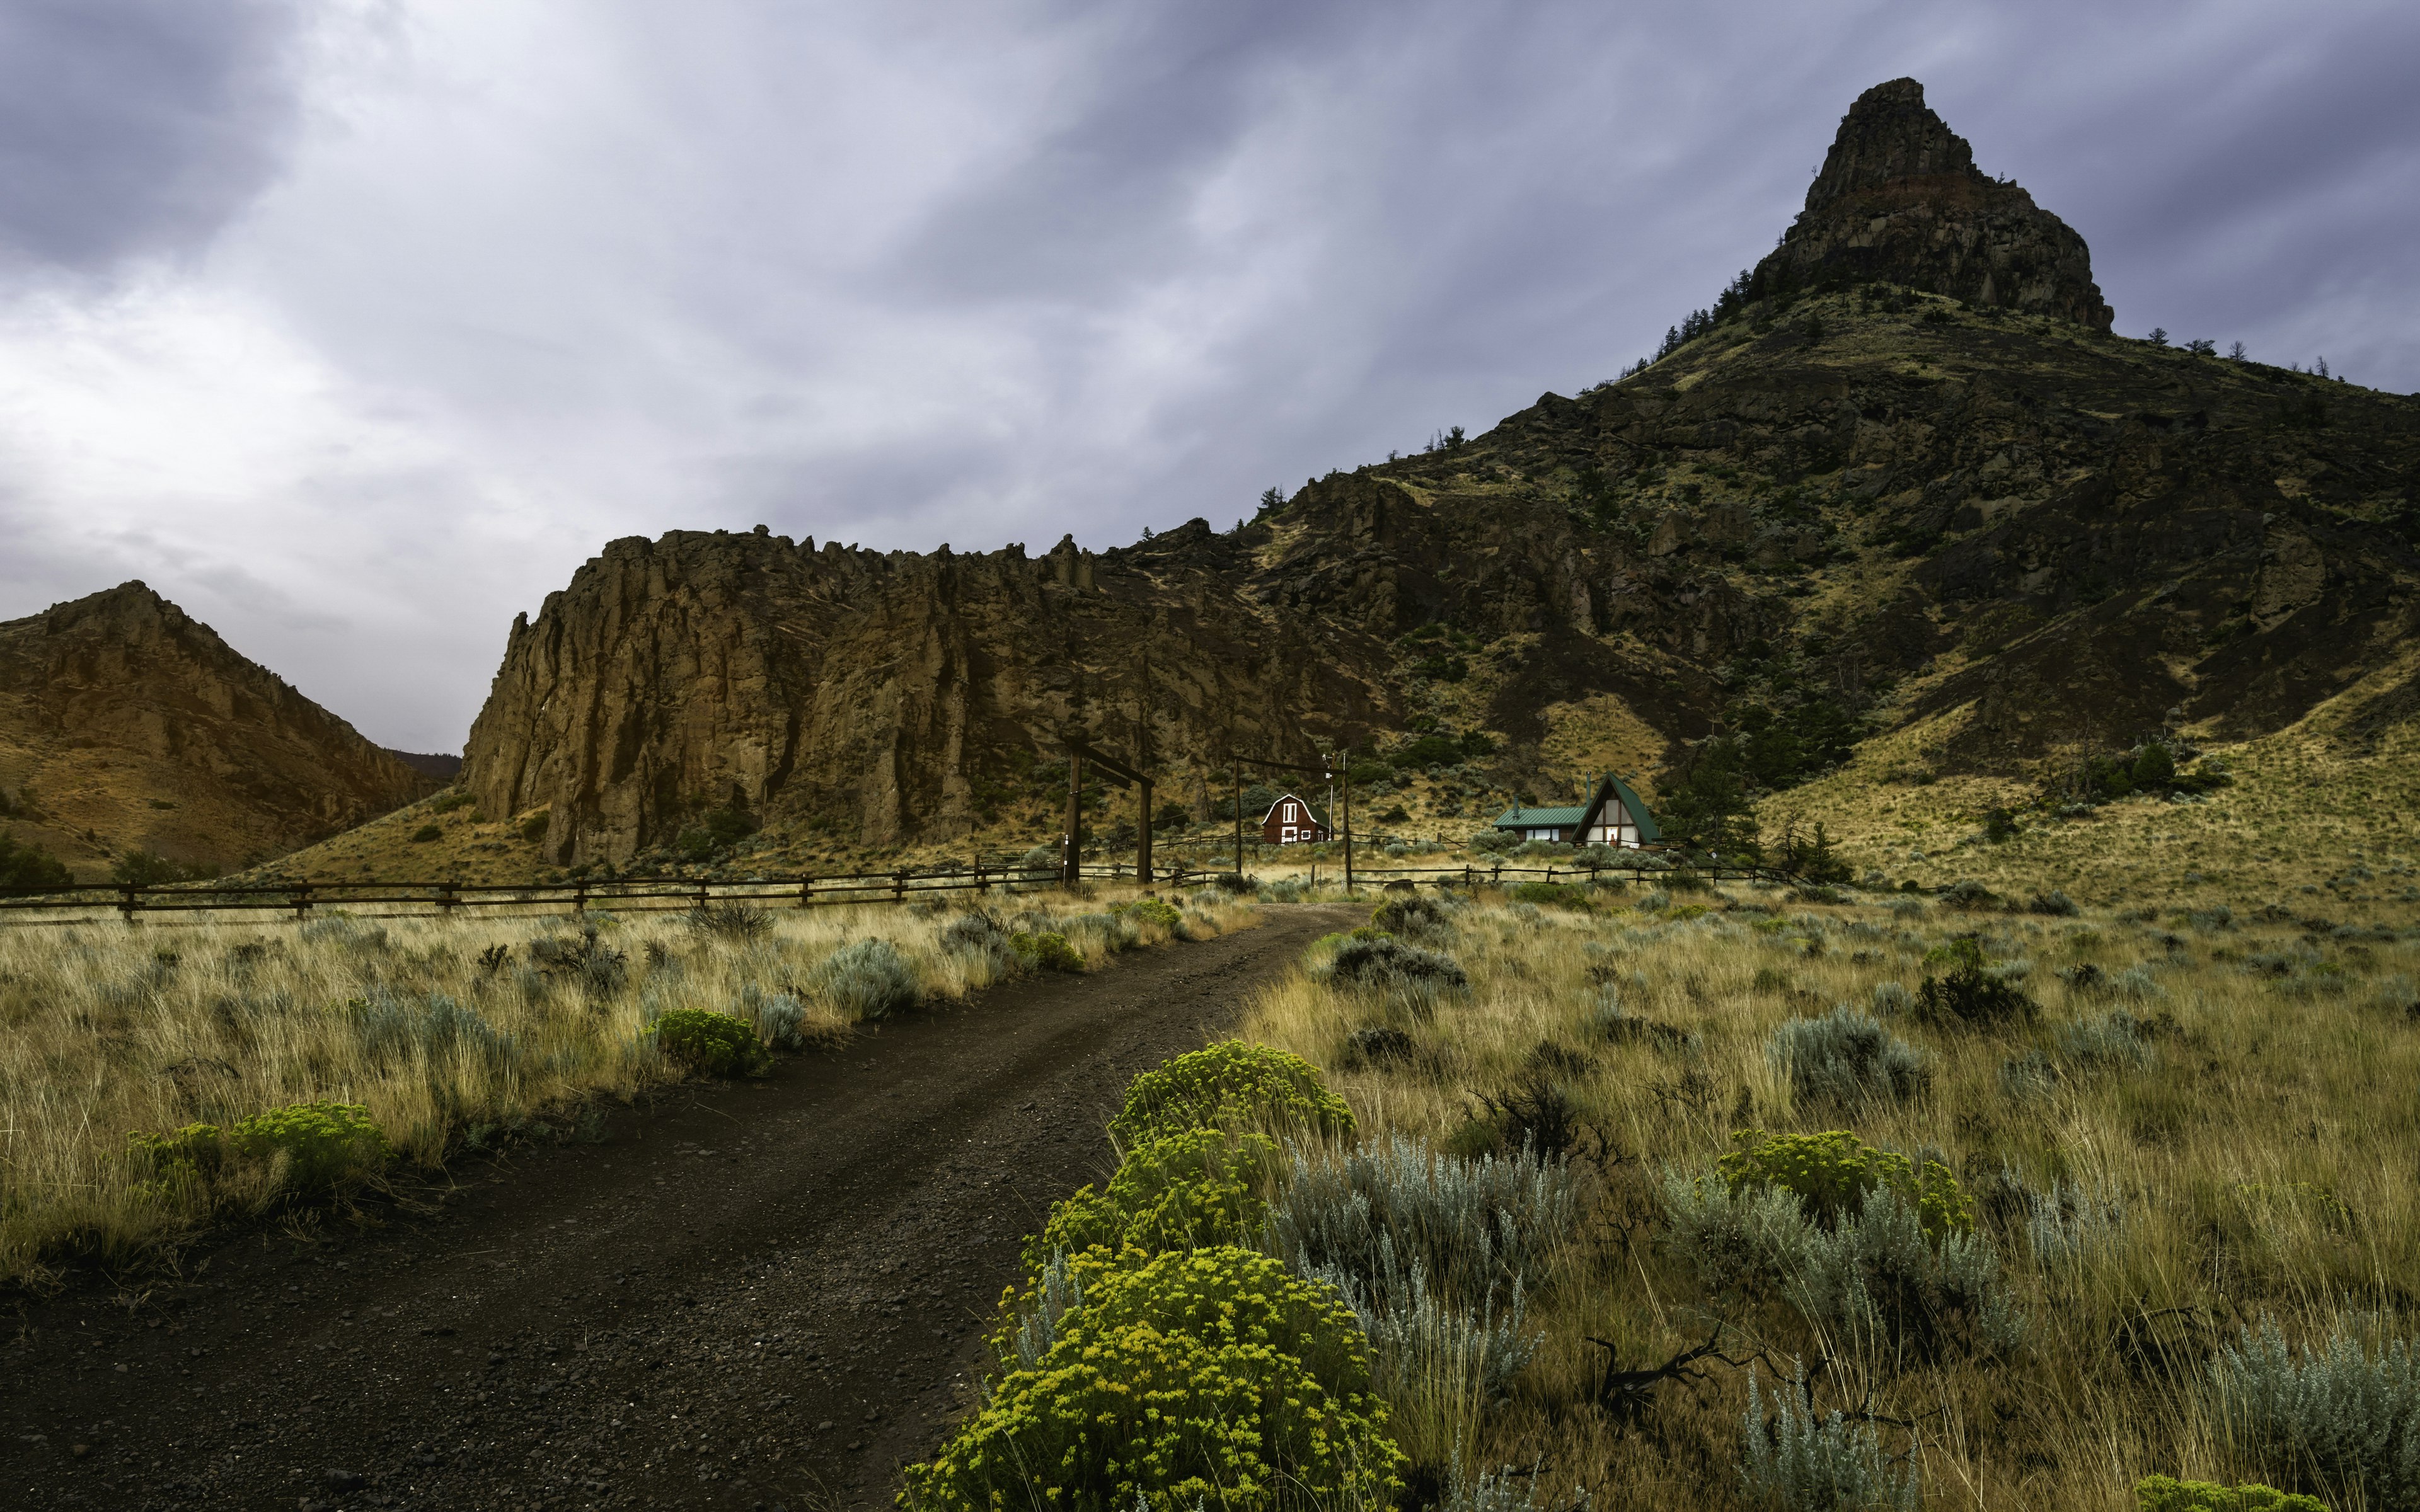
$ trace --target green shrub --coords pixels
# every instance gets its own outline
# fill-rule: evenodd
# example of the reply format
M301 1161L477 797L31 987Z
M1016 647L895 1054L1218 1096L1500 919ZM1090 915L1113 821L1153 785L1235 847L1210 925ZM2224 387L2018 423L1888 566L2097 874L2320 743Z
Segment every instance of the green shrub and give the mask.
M396 994L383 983L375 983L365 997L349 1000L342 1009L366 1055L382 1066L391 1067L410 1061L416 1053L435 1058L458 1050L496 1065L511 1061L518 1052L514 1036L497 1031L481 1014L446 995L430 992L424 998Z
M382 1169L391 1152L388 1142L362 1104L316 1101L265 1111L237 1123L225 1130L225 1141L228 1153L237 1159L268 1162L283 1153L288 1162L286 1179L287 1189L317 1193L335 1190Z
M523 841L533 844L540 842L546 838L551 823L551 810L541 810L520 822L517 830Z
M1858 1512L1873 1508L1914 1509L1920 1504L1920 1478L1911 1470L1899 1470L1882 1449L1876 1428L1869 1423L1849 1421L1837 1410L1820 1420L1810 1408L1801 1413L1788 1390L1776 1394L1776 1415L1767 1421L1759 1380L1751 1370L1749 1405L1743 1420L1742 1489L1747 1504L1773 1512Z
M40 845L22 845L9 835L0 833L0 893L14 891L39 891L64 887L72 884L74 878L69 868Z
M1553 1255L1575 1236L1583 1216L1585 1193L1574 1165L1527 1149L1506 1158L1490 1154L1469 1159L1442 1154L1397 1132L1387 1141L1369 1140L1325 1159L1318 1150L1294 1147L1268 1229L1268 1243L1306 1273L1326 1271L1373 1281L1392 1263L1417 1268L1450 1300L1476 1306L1493 1291L1544 1285Z
M1589 906L1588 890L1582 886L1541 881L1528 881L1517 884L1508 891L1511 901L1544 906L1555 906L1584 910Z
M442 827L434 823L422 825L410 835L410 841L414 843L424 843L433 841L442 838Z
M1129 1150L1104 1189L1097 1192L1089 1184L1056 1206L1041 1235L1029 1241L1024 1258L1030 1273L1038 1274L1054 1253L1079 1255L1094 1249L1156 1254L1164 1251L1255 1242L1266 1219L1267 1205L1263 1196L1278 1149L1273 1140L1254 1133L1233 1135L1207 1127L1175 1134Z
M185 1178L207 1183L220 1176L226 1153L222 1128L198 1121L165 1135L137 1131L129 1135L129 1154L149 1165L155 1174L163 1179Z
M1378 904L1371 916L1371 927L1384 933L1418 938L1447 933L1450 928L1450 918L1445 906L1434 899L1408 893Z
M759 939L770 932L773 921L768 912L739 901L700 903L689 911L684 921L693 933L706 937L744 944Z
M859 1020L873 1020L914 1007L923 995L908 964L889 941L870 938L844 946L815 966L810 979L830 1003Z
M303 1195L325 1195L349 1187L382 1169L391 1154L391 1146L363 1105L316 1100L266 1111L225 1128L198 1122L164 1135L138 1132L129 1137L130 1153L148 1163L160 1178L193 1180L206 1186L216 1185L240 1165L271 1168L283 1156L282 1190Z
M1998 896L1972 878L1958 880L1943 892L1940 901L1944 906L1968 911L1981 911L1998 907Z
M2237 1345L2221 1350L2212 1377L2222 1416L2241 1443L2270 1466L2360 1490L2364 1504L2379 1512L2410 1512L2420 1507L2420 1364L2405 1340L2392 1340L2374 1355L2348 1333L2337 1332L2321 1346L2291 1350L2272 1320L2256 1332L2247 1329Z
M1971 938L1960 938L1928 955L1928 962L1940 961L1950 965L1947 974L1938 978L1928 976L1918 991L1913 1015L1922 1022L1953 1026L1986 1028L2032 1020L2039 1009L2035 1001L2007 980L1987 970L1979 944Z
M1920 1052L1885 1029L1869 1014L1843 1005L1820 1017L1792 1019L1776 1027L1767 1041L1767 1058L1789 1076L1794 1094L1805 1099L1852 1104L1867 1100L1906 1101L1929 1082L1929 1070Z
M1218 1506L1229 1512L1295 1512L1386 1504L1404 1457L1385 1433L1385 1406L1371 1393L1368 1350L1353 1316L1328 1288L1291 1275L1280 1262L1242 1248L1173 1252L1084 1284L1082 1303L1060 1320L1057 1337L1034 1366L1011 1371L994 1386L985 1408L960 1429L931 1462L908 1469L904 1504L934 1512L1031 1506L1045 1487L1050 1507L1067 1512L1136 1512L1137 1507Z
M1147 922L1173 932L1182 920L1181 911L1165 901L1155 898L1145 898L1129 903L1115 911L1128 918L1140 922Z
M1352 1133L1356 1123L1349 1105L1328 1089L1320 1072L1295 1055L1266 1046L1228 1040L1182 1056L1135 1079L1129 1086L1123 1111L1110 1124L1111 1135L1125 1148L1133 1149L1158 1138L1203 1127L1239 1124L1331 1134Z
M1747 1187L1779 1186L1797 1195L1807 1216L1828 1227L1862 1210L1869 1193L1892 1190L1916 1209L1928 1236L1937 1239L1949 1232L1968 1232L1973 1227L1971 1204L1949 1170L1938 1162L1927 1161L1919 1174L1907 1156L1874 1149L1847 1130L1807 1134L1772 1134L1751 1128L1732 1134L1733 1149L1718 1161L1717 1169L1734 1194Z
M675 1009L663 1013L648 1029L662 1053L679 1066L706 1075L725 1077L759 1072L769 1064L769 1057L752 1026L735 1016L700 1009Z
M1420 997L1467 989L1468 974L1451 956L1404 943L1364 925L1335 951L1320 973L1327 981L1386 991L1406 991Z
M2303 1494L2283 1492L2264 1485L2251 1484L2227 1487L2206 1482L2181 1481L2156 1474L2143 1478L2135 1487L2138 1512L2330 1512L2324 1503Z
M453 812L472 805L476 801L475 795L465 790L457 789L442 794L432 800L428 807L430 812L441 815Z
M1010 944L1016 956L1032 969L1069 972L1081 972L1084 968L1084 957L1071 946L1063 934L1056 932L1020 932L1011 935Z

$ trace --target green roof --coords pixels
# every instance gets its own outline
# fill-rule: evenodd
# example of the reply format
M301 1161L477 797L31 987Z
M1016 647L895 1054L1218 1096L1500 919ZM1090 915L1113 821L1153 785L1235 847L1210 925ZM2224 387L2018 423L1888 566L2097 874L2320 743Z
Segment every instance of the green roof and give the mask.
M1606 779L1631 817L1642 843L1660 841L1660 830L1649 810L1634 791L1619 778L1608 775Z
M1629 813L1642 842L1660 841L1660 832L1651 814L1635 792L1618 778L1607 776L1589 805L1569 807L1514 807L1497 818L1492 826L1499 829L1557 828L1576 828L1592 816L1606 797L1618 798Z
M1523 807L1517 806L1494 820L1495 827L1512 828L1571 826L1578 824L1588 810L1582 806L1561 807Z

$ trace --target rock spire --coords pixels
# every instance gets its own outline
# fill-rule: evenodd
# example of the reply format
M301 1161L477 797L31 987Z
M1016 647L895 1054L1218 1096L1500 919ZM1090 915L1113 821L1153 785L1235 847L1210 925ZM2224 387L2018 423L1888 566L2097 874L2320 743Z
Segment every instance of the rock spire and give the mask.
M2092 279L2087 244L2071 227L2037 205L2023 188L1978 172L1970 147L1926 104L1919 82L1904 77L1870 87L1851 106L1795 223L1752 275L1760 290L1836 286L1882 281L1950 296L1966 302L2066 318L2098 331L2108 331L2114 316Z

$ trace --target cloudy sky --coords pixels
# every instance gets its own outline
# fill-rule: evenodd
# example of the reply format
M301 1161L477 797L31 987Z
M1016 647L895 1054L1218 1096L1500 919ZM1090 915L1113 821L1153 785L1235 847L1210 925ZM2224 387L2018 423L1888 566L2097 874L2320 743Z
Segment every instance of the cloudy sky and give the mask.
M510 625L613 536L750 525L886 548L1114 545L1200 514L1226 526L1260 494L1609 376L1775 241L1853 97L1876 81L1912 73L1987 171L2014 177L2086 237L2122 332L2164 326L2401 392L2420 387L2420 7L2396 4L1899 4L1076 3L736 0L0 0L0 620L139 577L386 745L457 751Z

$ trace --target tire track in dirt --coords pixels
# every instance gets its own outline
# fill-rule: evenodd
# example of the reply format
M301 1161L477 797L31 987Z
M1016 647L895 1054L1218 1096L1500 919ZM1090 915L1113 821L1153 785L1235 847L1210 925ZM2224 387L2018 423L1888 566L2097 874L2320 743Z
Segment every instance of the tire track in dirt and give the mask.
M133 1294L87 1276L54 1299L18 1304L0 1375L0 1502L35 1508L871 1508L891 1503L900 1464L925 1456L970 1397L999 1292L1018 1274L1017 1243L1055 1201L1109 1166L1105 1124L1131 1074L1231 1027L1249 991L1279 975L1311 938L1357 918L1344 908L1275 907L1260 928L1142 953L1084 978L1030 979L886 1026L837 1052L790 1060L770 1082L698 1088L613 1119L597 1145L540 1147L473 1170L368 1232L325 1230L317 1242L256 1230L187 1253L182 1276Z

